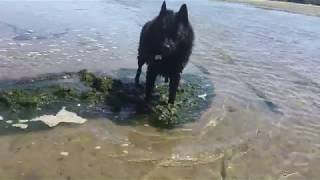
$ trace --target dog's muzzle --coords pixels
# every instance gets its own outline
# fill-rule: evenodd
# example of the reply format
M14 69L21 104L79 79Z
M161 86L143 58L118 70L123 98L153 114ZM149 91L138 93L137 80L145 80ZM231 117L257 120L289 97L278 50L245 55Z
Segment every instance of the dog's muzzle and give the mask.
M163 43L162 45L162 49L161 50L163 55L167 55L173 52L174 50L175 52L176 45L174 41L172 39L166 38Z
M162 59L162 55L155 55L154 59L157 61L161 61Z

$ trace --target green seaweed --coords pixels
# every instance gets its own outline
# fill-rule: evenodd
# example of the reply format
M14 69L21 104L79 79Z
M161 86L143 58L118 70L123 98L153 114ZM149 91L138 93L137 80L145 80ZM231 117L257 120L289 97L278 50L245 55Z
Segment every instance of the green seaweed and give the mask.
M81 93L80 98L83 101L89 102L91 104L97 104L102 101L103 101L104 95L101 93L94 90L90 90L92 91L88 91Z
M6 90L0 91L0 114L7 119L31 118L49 112L52 107L57 107L65 106L75 111L80 110L80 104L82 109L100 107L109 109L114 113L118 113L122 111L124 107L147 106L143 101L143 89L137 87L132 84L125 84L118 80L114 79L109 76L98 76L85 70L81 70L76 77L80 80L80 84L84 85L85 89L77 88L69 84L62 84L51 86L47 85L40 88L18 88L11 90ZM207 102L197 96L208 91L203 85L202 79L191 77L187 77L185 81L181 83L180 88L177 93L175 104L168 104L168 84L160 84L155 89L155 95L151 102L151 114L148 115L155 126L162 127L173 127L182 123L194 120L196 115Z
M163 105L158 105L153 108L154 114L155 112L155 117L159 124L166 126L170 126L178 123L178 116L179 109L177 105L171 104L167 104Z
M68 87L60 86L56 87L51 88L53 89L52 94L54 98L55 96L55 99L59 99L74 100L78 100L79 98L79 94L76 90L76 89ZM50 91L46 93L49 93L48 95L48 97L50 93L51 96L51 94L52 93Z
M86 71L88 70L83 70L79 72L80 77L80 81L91 88L93 89L91 91L83 92L81 96L83 100L87 100L95 104L101 102L105 99L104 98L108 100L110 102L106 104L112 105L111 109L115 112L121 111L121 107L123 103L117 103L118 99L122 99L118 97L120 97L115 94L115 92L119 91L120 89L119 90L121 84L119 81L115 80L108 76L98 77L92 73L88 72Z
M80 81L84 83L85 85L90 86L91 86L96 78L96 76L92 73L88 72L85 68L84 70L79 71Z
M13 91L4 92L0 93L0 103L15 110L21 108L35 108L39 106L40 104L44 103L45 100L48 100L42 95L44 94L38 94L28 92L21 90L11 90Z
M113 82L112 78L110 77L104 77L100 78L95 78L91 87L95 89L100 92L104 92L104 93L109 91L112 90Z
M51 86L47 86L39 88L30 88L26 89L20 88L0 92L0 112L10 115L8 116L15 119L29 117L29 114L38 114L36 112L40 113L43 112L42 109L47 109L46 106L57 104L73 106L77 103L82 104L93 105L102 104L104 101L106 96L115 90L113 87L119 88L119 82L114 80L110 77L106 76L102 77L98 77L92 73L83 70L78 73L80 81L87 89L84 91L74 87L64 84Z
M168 85L161 85L157 87L155 91L160 95L159 101L154 101L153 103L154 121L158 126L171 127L180 124L184 122L189 121L193 118L190 114L191 111L194 111L195 107L199 107L204 101L197 96L201 93L200 84L193 84L190 82L184 82L181 86L177 93L175 104L167 104L168 98Z

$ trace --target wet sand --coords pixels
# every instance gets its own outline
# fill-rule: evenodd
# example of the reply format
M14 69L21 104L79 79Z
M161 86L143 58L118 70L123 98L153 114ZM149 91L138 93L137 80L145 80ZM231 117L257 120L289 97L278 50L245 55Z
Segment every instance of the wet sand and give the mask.
M316 16L320 16L320 6L308 4L303 4L287 2L280 1L262 0L224 0L222 1L230 2L247 4L252 5L259 8L274 10L283 11L291 13L303 14L305 15Z
M266 126L262 119L256 117L262 114L254 114L250 111L223 112L225 117L214 117L224 109L207 111L203 118L216 118L191 130L187 128L168 132L159 130L146 125L140 127L120 126L104 119L97 119L81 126L73 125L60 126L51 130L30 133L19 135L2 136L0 140L1 144L0 153L1 160L0 179L21 179L25 180L50 179L171 179L220 179L225 176L225 179L307 179L315 179L319 170L320 159L318 150L308 148L307 143L297 139L293 139L294 135L290 131L278 130L271 126ZM291 153L278 153L286 151L290 149ZM247 118L255 118L254 123ZM236 130L230 124L237 126ZM245 113L246 118L241 119Z

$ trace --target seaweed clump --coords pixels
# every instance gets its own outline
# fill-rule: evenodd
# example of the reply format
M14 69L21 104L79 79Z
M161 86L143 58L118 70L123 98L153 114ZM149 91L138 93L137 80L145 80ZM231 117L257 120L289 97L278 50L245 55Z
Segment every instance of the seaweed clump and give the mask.
M201 87L201 84L197 84L190 81L187 81L181 84L180 88L177 93L175 104L167 104L168 96L168 85L163 85L156 87L155 91L160 95L159 99L153 101L153 105L152 110L154 114L153 122L158 126L165 127L173 127L180 124L185 122L194 120L201 108L207 104L207 101L199 97L200 94L205 92L206 90Z
M84 83L85 85L90 86L90 87L98 92L107 92L112 90L114 83L115 79L114 81L111 77L107 76L102 77L98 77L92 73L91 73L86 70L81 70L79 73L80 77L80 81Z
M0 95L0 103L3 107L4 106L11 108L14 111L16 111L21 108L36 108L43 104L47 103L49 100L49 98L45 95L47 94L39 94L28 92L21 90L13 90L11 91L5 92L1 92Z
M66 106L70 106L73 110L77 104L82 104L87 107L101 103L102 104L108 94L113 90L114 84L114 80L110 77L98 77L93 74L84 70L79 72L79 76L80 82L86 87L85 91L67 84L54 85L42 87L35 88L21 89L15 89L3 91L0 92L0 112L5 115L12 119L27 118L44 113L49 105L51 109L55 104Z
M111 110L114 112L118 112L121 111L122 106L124 106L125 102L125 94L121 92L123 91L121 89L122 84L119 80L115 80L108 76L98 77L92 73L91 73L86 70L79 71L80 81L91 88L91 90L82 94L82 98L89 100L89 101L98 103L104 101L107 105L111 106Z
M160 121L156 123L166 126L170 126L178 123L178 108L180 108L176 105L172 104L167 104L163 105L158 105L153 108L153 112L155 113L155 117L156 121Z
M36 84L30 88L18 88L10 90L0 91L0 114L6 119L14 120L21 119L31 119L37 116L50 112L55 113L53 109L59 110L62 105L68 108L75 112L90 112L93 108L97 110L99 109L110 110L114 113L119 113L124 109L136 108L138 114L138 108L147 106L144 102L142 97L144 96L143 88L138 88L133 84L123 83L108 76L98 76L86 70L83 70L77 73L76 82L80 80L80 84L72 85L65 83L59 83L59 85L47 85L40 87L36 86L38 81L33 82ZM204 81L195 76L191 76L185 78L177 93L175 104L168 104L168 84L161 84L155 88L155 94L158 94L152 100L150 106L151 111L148 117L155 126L169 128L187 122L194 120L199 114L201 110L209 102L204 98L200 98L200 95L210 91L210 86L203 86ZM117 117L117 114L113 117Z

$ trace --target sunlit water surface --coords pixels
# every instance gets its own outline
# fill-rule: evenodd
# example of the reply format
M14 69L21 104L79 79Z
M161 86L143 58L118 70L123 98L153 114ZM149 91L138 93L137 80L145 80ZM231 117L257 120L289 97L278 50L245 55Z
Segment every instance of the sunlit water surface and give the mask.
M213 81L216 95L211 105L196 122L187 124L183 127L168 131L157 129L146 124L141 126L119 125L105 118L93 119L81 126L60 126L51 130L28 133L9 133L0 137L0 179L161 179L297 179L320 180L320 40L320 18L276 11L264 10L243 5L201 0L188 2L190 20L194 27L196 38L193 55L186 71L196 67L201 70L201 74ZM121 68L135 69L138 39L142 25L158 13L162 1L146 1L98 0L96 1L28 1L0 2L0 77L3 86L10 80L35 77L43 74L76 71L86 68L92 71L111 73ZM167 6L176 10L181 3L176 1L168 1ZM69 156L62 156L60 152L68 152Z

